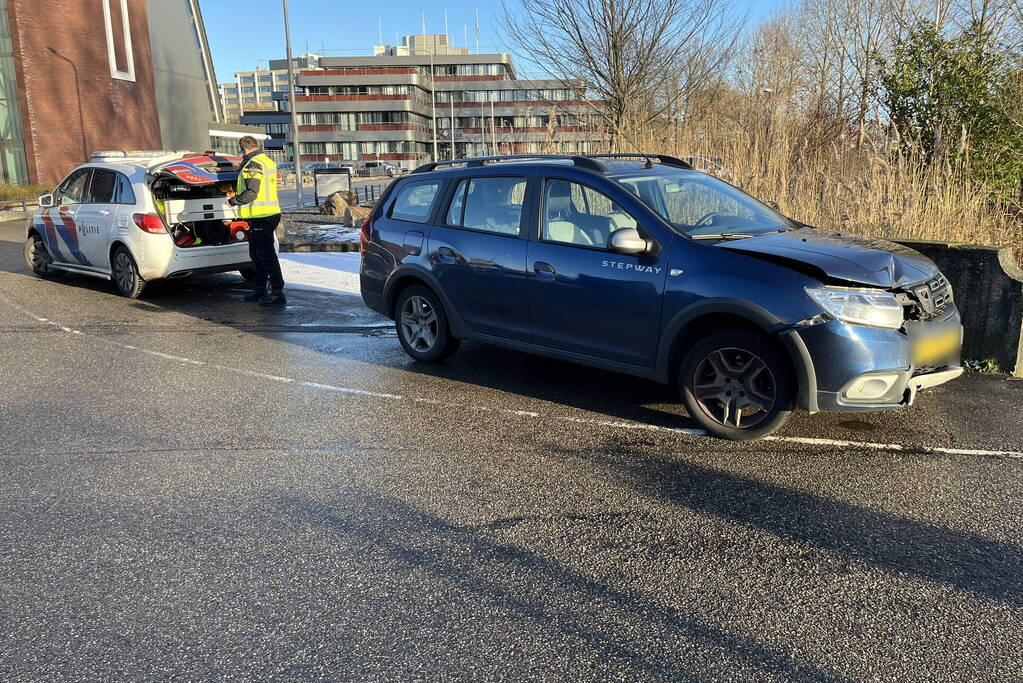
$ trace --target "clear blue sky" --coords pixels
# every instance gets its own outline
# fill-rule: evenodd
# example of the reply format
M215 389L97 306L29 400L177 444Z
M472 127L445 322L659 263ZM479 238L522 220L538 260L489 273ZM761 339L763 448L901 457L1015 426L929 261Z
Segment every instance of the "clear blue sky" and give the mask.
M348 0L289 0L293 48L295 55L305 52L307 43L310 51L315 52L325 49L328 56L369 53L379 38L379 20L382 20L383 41L394 44L396 35L421 34L424 9L427 33L443 33L446 8L450 34L456 47L463 47L464 28L467 23L470 47L475 48L475 9L479 7L480 43L482 51L495 51L499 45L499 3L474 0L445 0L439 2L400 0L383 0L356 2ZM285 58L282 0L200 0L218 80L222 82L231 81L233 72L254 69L260 64L265 68L267 59ZM783 0L737 0L741 6L749 6L753 17L760 17ZM248 31L243 35L241 25Z

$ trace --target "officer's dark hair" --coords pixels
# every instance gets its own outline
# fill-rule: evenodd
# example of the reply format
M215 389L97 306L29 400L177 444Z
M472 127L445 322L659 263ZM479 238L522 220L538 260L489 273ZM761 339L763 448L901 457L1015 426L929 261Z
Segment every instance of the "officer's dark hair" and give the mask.
M248 150L255 149L259 149L259 144L257 140L252 136L247 135L240 138L239 143L240 147Z

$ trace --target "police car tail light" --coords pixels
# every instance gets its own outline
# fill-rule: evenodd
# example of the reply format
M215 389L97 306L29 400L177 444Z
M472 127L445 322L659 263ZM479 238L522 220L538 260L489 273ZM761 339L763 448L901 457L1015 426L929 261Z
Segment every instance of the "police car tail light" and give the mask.
M369 240L372 227L371 217L367 216L362 226L360 233L360 256L365 256Z
M137 213L132 216L135 224L142 230L148 233L157 234L167 233L166 228L160 217L156 214L143 214Z

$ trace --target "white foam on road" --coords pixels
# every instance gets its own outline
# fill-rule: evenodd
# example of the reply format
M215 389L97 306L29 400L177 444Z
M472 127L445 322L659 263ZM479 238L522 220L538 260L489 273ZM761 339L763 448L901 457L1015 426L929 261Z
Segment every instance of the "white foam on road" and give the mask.
M360 265L360 255L356 252L310 252L308 253L280 253L280 261L286 285L291 287L360 295L359 273Z
M100 343L142 353L158 359L195 366L204 366L218 370L284 384L293 384L316 390L337 394L393 401L430 404L459 409L531 419L557 420L561 422L610 428L659 432L685 436L706 436L706 431L698 429L675 428L625 421L614 421L557 415L543 415L538 412L485 406L477 404L462 404L426 398L379 392L353 387L312 382L178 356L115 341L67 327L37 315L7 299L3 299L7 304L38 322L74 335L95 337ZM934 453L951 455L1023 459L1023 452L1000 450L919 446L910 446L894 443L883 443L791 436L768 436L766 441L841 448L892 451ZM315 257L320 254L304 254L298 256Z

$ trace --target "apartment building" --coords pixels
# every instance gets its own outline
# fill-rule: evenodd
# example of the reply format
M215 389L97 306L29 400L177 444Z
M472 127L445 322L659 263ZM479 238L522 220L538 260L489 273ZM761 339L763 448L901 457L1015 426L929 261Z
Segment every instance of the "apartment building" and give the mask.
M300 151L304 162L385 160L410 169L429 160L498 154L533 153L583 153L599 149L604 137L596 124L598 103L587 100L582 84L517 78L514 66L507 54L472 54L451 48L447 35L407 36L401 49L379 46L372 57L320 57L318 68L299 71L295 106L298 116ZM283 111L288 111L288 93L274 94Z
M245 112L274 111L278 109L277 101L272 97L273 93L287 91L290 87L287 59L269 61L267 69L260 69L234 73L234 82L218 84L221 106L224 113L225 120L232 123L238 123ZM318 66L319 56L314 54L295 57L295 69L314 69Z

